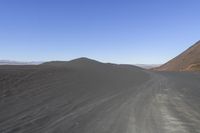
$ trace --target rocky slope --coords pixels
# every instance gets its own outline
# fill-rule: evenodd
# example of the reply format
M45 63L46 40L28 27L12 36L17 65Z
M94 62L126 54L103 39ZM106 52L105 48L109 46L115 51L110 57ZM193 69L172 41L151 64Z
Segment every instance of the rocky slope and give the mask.
M199 71L200 69L200 41L199 41L196 43L184 52L179 55L165 64L160 67L159 67L154 70L165 71Z

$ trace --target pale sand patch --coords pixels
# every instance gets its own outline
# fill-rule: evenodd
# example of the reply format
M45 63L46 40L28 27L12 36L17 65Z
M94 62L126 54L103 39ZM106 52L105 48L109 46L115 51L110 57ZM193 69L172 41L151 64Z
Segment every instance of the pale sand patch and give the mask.
M156 96L157 102L160 104L159 108L160 106L160 110L163 117L163 119L165 126L166 132L171 133L188 133L187 129L184 127L184 123L179 120L178 118L174 117L170 111L167 107L166 104L167 106L167 95L165 94L157 94Z

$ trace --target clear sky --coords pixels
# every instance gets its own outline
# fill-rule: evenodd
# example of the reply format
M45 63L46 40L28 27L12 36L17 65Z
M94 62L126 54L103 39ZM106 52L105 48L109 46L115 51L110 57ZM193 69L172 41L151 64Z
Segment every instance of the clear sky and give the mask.
M105 62L137 64L160 64L165 62L172 58L187 48L200 39L200 7L199 9L200 1L198 0L0 0L0 59L5 59L23 61L38 61L61 60L68 60L80 57L87 57Z

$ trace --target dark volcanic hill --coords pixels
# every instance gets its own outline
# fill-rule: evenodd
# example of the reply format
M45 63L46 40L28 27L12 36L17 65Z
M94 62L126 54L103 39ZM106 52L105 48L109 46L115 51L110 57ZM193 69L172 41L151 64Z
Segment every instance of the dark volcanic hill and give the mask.
M199 71L200 69L200 41L199 41L196 43L184 52L168 62L160 67L159 67L154 70L165 71Z
M119 94L124 91L127 91L134 86L139 85L149 79L149 75L143 69L133 66L123 65L107 64L85 58L80 58L67 62L59 61L49 62L35 66L14 66L16 65L8 66L0 66L0 132L10 133L15 132L44 133L44 130L53 130L48 132L60 132L53 123L60 120L64 116L73 112L82 107L94 104L101 99L112 98L114 94ZM60 124L61 128L68 128Z
M106 64L99 62L98 61L83 57L82 58L78 58L70 61L56 61L46 62L40 65L41 66L57 67L65 67L76 68L80 67L78 68L97 67L101 67L102 65L106 65Z

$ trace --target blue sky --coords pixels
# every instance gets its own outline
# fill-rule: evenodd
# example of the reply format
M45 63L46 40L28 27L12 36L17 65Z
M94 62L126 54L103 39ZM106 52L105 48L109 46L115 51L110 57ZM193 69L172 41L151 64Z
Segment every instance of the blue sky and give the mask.
M193 44L200 39L200 7L199 9L200 1L198 0L0 0L0 59L5 59L23 61L38 61L61 60L68 60L80 57L87 57L99 60L105 62L123 63L134 64L160 64L165 62L172 58Z

